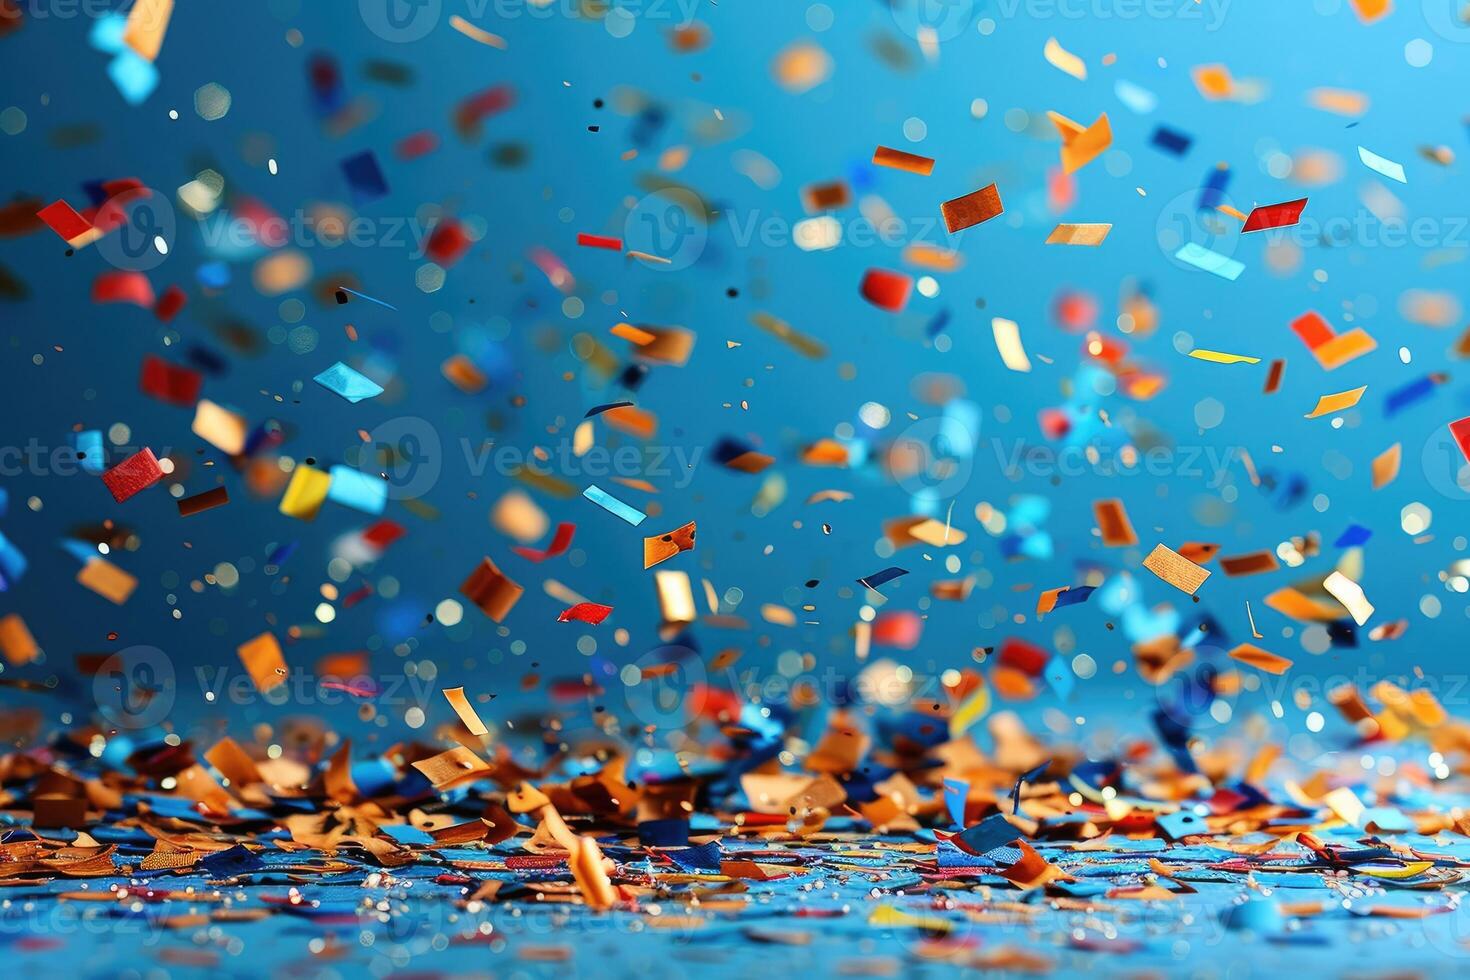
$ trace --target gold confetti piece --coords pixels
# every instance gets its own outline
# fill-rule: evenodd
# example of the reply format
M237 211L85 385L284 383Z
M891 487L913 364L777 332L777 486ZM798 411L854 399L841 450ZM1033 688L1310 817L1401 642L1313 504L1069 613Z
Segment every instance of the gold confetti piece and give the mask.
M485 45L502 50L508 49L508 45L505 39L495 34L478 27L456 13L450 17L449 23L452 28L469 38Z
M244 417L226 409L207 399L201 399L196 405L196 410L191 429L193 433L223 452L232 456L241 454L244 450L248 434L248 424Z
M1344 606L1359 626L1364 625L1374 612L1374 608L1367 599L1360 585L1338 571L1333 571L1323 582L1323 588Z
M853 494L849 492L835 489L828 489L818 491L810 495L805 502L809 505L826 501L840 502L853 499Z
M76 581L97 594L118 605L125 604L137 585L137 579L117 566L99 557L89 559L78 574Z
M932 518L926 518L905 528L905 532L909 538L936 548L940 548L961 545L967 538L965 532Z
M474 708L465 696L463 687L442 689L442 693L466 728L473 736L482 736L487 734L488 730Z
M1269 673L1278 675L1283 673L1293 665L1293 661L1269 652L1251 644L1243 643L1229 651L1229 657L1247 665Z
M691 623L698 619L697 609L689 576L681 571L664 570L655 573L655 584L660 611L663 621L668 624Z
M1260 358L1247 355L1234 354L1196 348L1188 352L1189 357L1220 364L1234 364L1238 363L1251 364L1260 364Z
M934 159L880 145L875 149L872 160L873 164L887 168L900 170L928 177L932 173L935 163Z
M1254 639L1264 639L1263 635L1259 633L1255 623L1249 600L1246 600L1246 608L1251 634Z
M592 836L581 836L576 849L569 855L568 864L585 902L592 909L602 911L613 908L617 901L617 893L611 883L607 873L606 860Z
M665 561L682 552L693 550L695 546L696 523L692 521L666 534L647 537L643 538L644 554L644 568L646 569Z
M1109 547L1130 547L1139 543L1136 534L1121 499L1112 498L1095 501L1093 505L1095 519L1105 545Z
M1264 601L1267 606L1287 617L1302 622L1330 622L1341 617L1340 610L1335 607L1318 601L1291 587L1285 587L1265 597Z
M1101 245L1107 237L1113 225L1109 223L1060 223L1052 231L1046 240L1046 244L1054 244L1095 247Z
M1158 544L1144 561L1144 567L1161 579L1188 594L1194 595L1211 573L1185 558L1163 544Z
M34 660L40 650L23 618L18 613L10 613L0 620L0 651L12 666L21 666Z
M796 614L789 608L776 604L767 603L761 605L760 610L763 619L767 622L777 625L793 627L797 624Z
M653 343L656 339L655 334L628 323L619 323L610 328L611 334L639 346L643 346Z
M1216 210L1220 213L1225 214L1238 220L1244 222L1248 220L1248 216L1234 207L1227 204L1221 204L1216 206Z
M773 75L778 83L791 94L801 94L819 85L829 77L833 69L833 59L820 45L809 42L797 42L788 46L777 55L773 67Z
M1061 161L1064 172L1068 174L1074 173L1105 151L1112 144L1112 134L1108 116L1104 112L1091 126L1085 127L1058 113L1048 110L1048 115L1062 138Z
M1044 47L1044 57L1054 67L1079 80L1085 81L1087 77L1086 65L1081 58L1064 49L1053 36L1047 40Z
M994 317L992 321L992 330L996 346L1005 366L1010 370L1023 373L1030 372L1031 364L1022 344L1017 323L1006 318Z
M459 745L437 755L411 763L437 790L450 789L460 784L474 781L495 771L469 748ZM518 812L512 807L512 812Z
M151 62L156 60L169 24L175 0L136 0L129 12L124 31L123 42L141 57Z
M969 194L941 203L941 214L946 225L947 231L951 234L980 224L1005 212L996 184L992 183Z
M1337 393L1320 396L1316 406L1313 411L1304 417L1310 419L1316 418L1346 410L1356 405L1368 387L1365 385L1358 388Z
M672 265L672 259L636 250L628 249L625 254L629 259L636 259L657 264L668 265Z
M1309 105L1320 110L1348 117L1356 117L1362 115L1368 110L1369 98L1362 93L1350 90L1331 88L1314 88L1307 93L1307 101Z
M466 354L457 353L445 360L441 366L441 372L445 378L466 394L477 394L489 384L488 379Z
M1374 490L1380 489L1395 480L1400 470L1402 453L1401 444L1396 442L1388 449L1374 458L1371 465L1372 479L1372 486Z
M237 647L237 654L257 690L263 694L286 681L287 668L279 642L273 633L264 632Z
M828 352L827 346L820 341L798 332L786 322L765 312L758 311L751 315L751 320L756 326L781 340L803 355L815 359L825 357Z
M460 592L468 598L496 623L501 623L524 594L524 588L505 575L490 558L485 557L460 587Z

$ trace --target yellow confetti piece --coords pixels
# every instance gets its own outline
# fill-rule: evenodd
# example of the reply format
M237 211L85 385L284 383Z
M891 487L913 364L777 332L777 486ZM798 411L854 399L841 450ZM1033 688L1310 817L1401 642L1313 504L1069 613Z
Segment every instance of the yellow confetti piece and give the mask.
M1051 65L1075 78L1086 81L1087 76L1086 66L1081 58L1064 49L1056 39L1053 37L1048 39L1044 47L1044 56Z
M471 23L458 14L450 16L449 24L455 30L471 39L488 46L503 50L508 49L508 44L503 37L482 29Z
M1320 396L1314 410L1304 417L1310 419L1332 414L1342 411L1357 405L1368 386L1365 385L1357 388L1337 393Z
M331 481L329 474L304 464L298 464L279 506L280 513L306 521L314 520L327 496Z
M1234 364L1238 363L1251 364L1260 364L1260 358L1247 355L1234 354L1195 348L1188 353L1189 357L1220 364Z
M1162 580L1191 595L1195 594L1199 588L1210 575L1210 571L1202 568L1166 546L1159 543L1142 564Z

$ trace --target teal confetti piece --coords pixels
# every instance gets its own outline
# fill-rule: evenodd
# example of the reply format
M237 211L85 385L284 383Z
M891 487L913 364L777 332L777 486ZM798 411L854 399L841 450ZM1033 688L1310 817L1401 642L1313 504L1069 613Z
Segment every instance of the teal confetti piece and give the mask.
M316 376L314 380L319 384L350 402L355 404L365 399L375 397L384 391L383 387L374 382L369 378L339 361Z
M1230 281L1235 281L1243 273L1245 266L1241 263L1190 241L1175 253L1175 258L1203 271L1209 272Z
M634 526L640 525L646 518L646 514L612 496L594 484L587 487L584 491L583 496Z
M339 464L331 467L327 498L335 502L372 515L381 515L385 509L388 495L388 485L382 478Z

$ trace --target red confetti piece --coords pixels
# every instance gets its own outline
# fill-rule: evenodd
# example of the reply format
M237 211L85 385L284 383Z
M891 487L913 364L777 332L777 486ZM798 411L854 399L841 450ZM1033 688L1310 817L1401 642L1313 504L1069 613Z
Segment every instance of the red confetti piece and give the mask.
M203 379L203 375L194 370L173 365L154 355L148 355L143 358L140 387L144 393L167 403L183 406L191 406L198 401Z
M58 200L37 212L37 216L61 238L69 242L90 230L92 225L78 213L64 200Z
M605 249L622 252L623 244L621 239L613 237L593 235L579 232L576 243L580 246Z
M878 269L870 269L865 273L861 286L861 293L864 298L877 307L893 312L902 311L906 306L910 296L912 287L912 278L906 274Z
M163 472L156 458L150 449L145 448L102 474L102 480L118 504L124 502L141 491L159 482L163 476Z
M187 302L187 295L178 285L171 285L159 299L154 308L155 315L158 320L165 323L169 322L183 309Z
M539 550L521 546L513 546L512 550L517 554L527 560L538 563L558 556L566 552L570 546L577 526L573 523L561 522L558 526L551 544L546 550Z
M412 160L426 155L436 150L439 145L439 137L435 133L425 130L410 135L399 141L395 146L395 155L402 161Z
M1303 199L1271 205L1256 207L1250 212L1241 233L1247 233L1294 225L1298 223L1308 199Z
M99 275L93 282L91 297L93 303L128 303L151 310L155 302L154 290L146 277L140 272L118 271Z
M430 259L442 267L447 268L457 263L469 248L472 243L459 222L449 219L437 224L430 235L426 247L426 253Z
M595 625L602 623L613 611L613 607L589 602L575 604L562 612L558 618L559 622L577 621Z
M1450 431L1457 445L1466 459L1470 462L1470 417L1465 417L1449 424Z

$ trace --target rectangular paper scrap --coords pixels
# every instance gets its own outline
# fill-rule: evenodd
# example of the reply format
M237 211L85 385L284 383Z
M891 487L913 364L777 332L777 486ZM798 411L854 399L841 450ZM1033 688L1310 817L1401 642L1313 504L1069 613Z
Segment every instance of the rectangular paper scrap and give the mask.
M1162 580L1174 586L1187 594L1194 595L1212 572L1198 566L1163 544L1158 544L1144 561L1144 566Z

